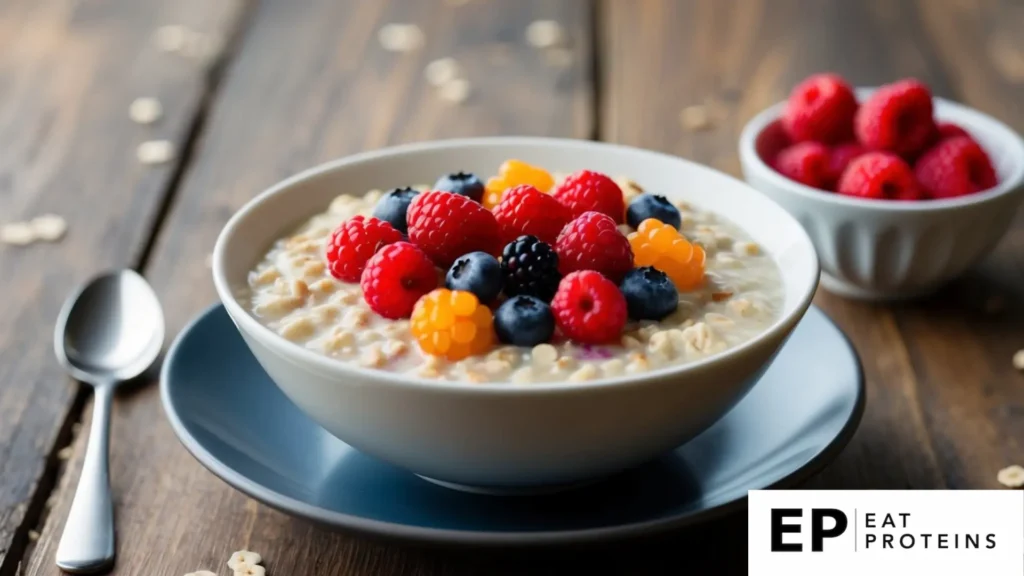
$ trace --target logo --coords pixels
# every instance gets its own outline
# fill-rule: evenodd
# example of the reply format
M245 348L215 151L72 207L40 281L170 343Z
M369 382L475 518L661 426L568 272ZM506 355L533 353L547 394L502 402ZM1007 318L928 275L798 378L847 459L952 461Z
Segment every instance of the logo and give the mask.
M751 491L749 495L748 519L749 573L754 576L784 574L793 576L826 574L835 575L850 574L880 576L891 574L927 574L931 576L994 573L1024 576L1024 492L1012 491Z

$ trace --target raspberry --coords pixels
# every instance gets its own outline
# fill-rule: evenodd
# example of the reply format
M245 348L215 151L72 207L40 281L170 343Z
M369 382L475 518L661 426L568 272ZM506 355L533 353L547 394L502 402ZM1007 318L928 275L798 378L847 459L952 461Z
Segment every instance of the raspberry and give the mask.
M685 291L697 288L703 284L706 254L701 246L691 243L675 229L656 220L650 219L642 222L636 233L630 234L628 239L634 254L634 263L637 268L650 266L665 273L672 281L678 290Z
M372 310L383 317L393 319L408 317L419 298L436 287L438 282L438 274L433 264L427 255L417 247L407 242L398 242L384 247L368 261L362 275L360 284L364 294L364 298Z
M328 267L333 277L346 282L358 282L368 260L383 246L402 240L402 234L385 221L373 217L369 218L359 215L344 222L331 234L326 247L326 258Z
M460 256L475 251L482 251L494 255L500 247L497 225L493 214L466 196L444 191L429 191L416 196L410 205L408 212L409 239L431 257L436 264L446 269Z
M530 185L520 185L505 192L500 203L494 210L494 215L499 227L499 232L503 243L508 243L523 235L532 235L549 244L553 244L562 228L570 221L568 210L551 196Z
M915 165L914 172L925 194L933 198L951 198L975 193L994 187L998 182L995 170L988 156L978 143L966 136L960 136L941 141L922 155Z
M553 193L554 197L561 203L568 208L571 218L577 218L585 212L592 211L599 212L607 215L613 219L614 223L618 224L624 222L625 208L624 196L621 189L612 179L603 174L587 170L581 170L565 178Z
M489 179L486 184L483 200L483 205L488 209L494 209L500 202L506 190L513 187L527 184L533 186L542 192L549 192L554 184L554 179L548 172L541 168L533 166L519 160L511 159L504 162L499 168L498 175Z
M594 270L617 282L632 268L633 255L631 251L629 242L618 229L615 222L607 215L596 212L585 212L566 226L557 239L555 249L558 255L560 272L564 275L581 270Z
M574 272L565 277L560 284L551 305L557 325L564 335L580 343L599 344L618 340L627 319L627 306L625 298L614 283L595 271L586 270Z
M920 189L909 166L900 157L884 152L869 152L852 161L840 179L837 191L841 194L871 199L902 200L921 200Z
M932 139L935 130L932 94L925 85L915 80L909 79L881 87L860 107L855 120L855 128L858 139L867 149L889 151L903 157L910 157L922 151Z
M456 291L441 288L429 292L417 301L411 317L411 331L421 349L427 354L443 357L450 361L457 361L473 355L477 355L487 352L492 346L494 341L493 318L491 311L486 305L481 304L475 295L470 292Z
M955 124L947 122L939 122L936 126L937 141L940 141L960 136L971 138L971 135L963 128Z
M816 142L802 142L782 150L776 158L776 169L785 176L802 184L816 188L827 189L830 180L831 170L829 151L824 145Z
M853 122L858 106L855 96L850 86L837 74L817 74L806 79L793 89L788 99L782 117L782 124L787 133L795 142L812 141L828 144L839 142L852 136Z
M867 152L859 143L851 142L836 146L830 150L829 156L829 184L832 189L836 186L847 166L856 158Z
M558 256L550 245L532 236L522 236L504 247L501 259L501 266L504 278L504 289L507 296L526 295L533 296L545 302L549 302L553 296L562 277L558 268Z

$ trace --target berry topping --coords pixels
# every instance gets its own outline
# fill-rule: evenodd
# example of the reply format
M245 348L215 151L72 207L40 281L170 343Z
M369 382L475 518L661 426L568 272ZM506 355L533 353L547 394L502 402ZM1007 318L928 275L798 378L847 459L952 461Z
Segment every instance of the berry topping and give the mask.
M502 242L507 243L523 235L532 235L547 243L554 243L560 231L570 220L568 210L550 195L542 192L530 185L519 185L505 192L500 203L494 210L494 215L499 227Z
M704 278L704 267L706 255L702 247L689 241L673 228L656 220L650 219L641 223L636 232L629 235L629 242L633 251L637 268L651 266L663 272L668 276L679 291L686 291L694 289L702 285Z
M969 137L961 136L941 141L925 153L915 164L914 172L925 194L933 198L951 198L975 193L994 187L998 182L995 170L988 156L978 143Z
M492 347L494 338L492 313L488 307L480 303L476 296L470 292L449 290L441 288L432 291L418 300L412 313L411 324L411 331L422 351L431 355L443 357L451 361L456 361L470 356L484 353Z
M504 343L520 346L534 346L548 341L553 334L555 326L554 316L548 304L532 296L520 295L512 298L503 303L495 312L494 321L495 329L498 339Z
M548 172L541 168L533 166L519 160L511 159L503 163L499 168L498 175L489 179L486 184L483 205L489 209L495 208L500 202L505 191L519 185L532 185L540 191L545 193L550 191L554 184L554 179Z
M387 222L376 218L369 218L359 215L344 222L331 234L326 247L326 258L329 270L334 277L346 282L358 282L368 260L383 246L402 240L402 235Z
M588 170L582 170L567 176L553 193L554 197L561 203L569 209L571 218L576 218L588 211L600 212L609 216L615 224L622 223L625 209L623 193L619 186L610 178L603 174Z
M829 185L834 188L837 184L847 166L856 158L866 153L866 149L858 143L852 142L838 145L831 149L829 155Z
M679 296L675 286L665 273L649 266L634 269L630 271L620 285L620 289L626 301L629 317L635 320L661 320L676 310L679 300Z
M963 128L955 124L948 122L939 122L936 126L937 141L940 141L961 136L971 138L971 135Z
M526 295L535 297L545 302L550 301L558 287L561 277L558 267L558 256L551 246L533 236L522 236L504 247L501 259L501 265L504 276L505 292L507 296Z
M857 113L855 121L856 134L860 142L869 149L889 151L903 157L912 156L922 151L930 142L934 134L933 104L931 92L925 85L915 80L908 79L881 87L863 104Z
M555 248L559 261L559 268L563 275L582 270L593 270L601 273L617 283L633 266L633 257L628 240L618 229L615 221L607 215L596 212L585 212L566 226L558 237Z
M407 222L407 213L410 203L420 192L407 187L393 189L382 196L375 207L373 213L373 217L390 223L392 227L403 234L407 234L408 229Z
M921 200L921 193L910 167L899 157L889 153L879 152L869 152L852 161L840 179L837 191L841 194L871 199L904 200Z
M791 92L782 116L782 126L795 142L812 141L828 144L839 142L850 137L853 130L853 122L858 106L855 96L850 86L837 74L818 74L808 78L796 86Z
M443 176L437 180L433 187L433 190L450 192L467 197L478 203L482 200L485 188L483 182L474 174L461 171Z
M638 195L629 205L626 214L626 220L630 227L636 229L643 220L654 218L677 229L681 226L681 216L679 210L668 201L664 196L648 194Z
M447 268L460 256L475 251L482 251L493 254L501 247L494 215L467 197L449 192L439 191L430 191L417 195L408 209L409 240L425 251L441 268Z
M776 158L776 169L783 175L802 184L816 188L827 189L830 183L831 169L828 149L822 144L815 142L801 142L781 151Z
M558 326L563 334L571 339L581 343L598 344L612 342L618 340L627 319L627 306L625 298L614 283L595 271L585 270L571 273L562 280L551 305Z
M372 310L383 317L393 319L408 317L419 298L437 286L438 276L434 265L425 253L414 245L407 242L398 242L384 247L368 261L361 277L361 287L366 301Z
M503 275L501 266L497 259L485 252L472 252L457 259L447 273L445 286L450 290L467 291L476 295L481 302L489 303L495 300L501 291L503 282Z

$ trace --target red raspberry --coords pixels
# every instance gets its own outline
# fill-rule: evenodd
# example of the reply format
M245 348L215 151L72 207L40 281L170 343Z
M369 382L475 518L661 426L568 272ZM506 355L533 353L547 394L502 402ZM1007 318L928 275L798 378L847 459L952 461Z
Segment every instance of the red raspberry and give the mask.
M393 319L409 317L418 299L435 288L438 283L438 275L433 263L424 252L409 242L398 242L384 247L368 261L360 282L364 297L370 308L383 317Z
M922 155L915 165L915 174L926 195L935 198L951 198L975 193L994 187L998 182L995 170L988 156L978 143L966 136L960 136L941 141Z
M521 185L504 192L501 202L494 210L494 215L499 227L503 245L508 243L523 235L532 235L549 244L554 244L560 231L570 220L568 209L550 195L540 191L532 185Z
M815 142L802 142L789 147L781 151L776 158L775 164L778 171L785 176L793 180L812 187L823 189L827 189L830 181L830 161L828 149L822 144Z
M403 235L386 222L373 217L369 218L359 215L344 222L331 234L326 247L326 257L328 268L333 276L345 282L358 282L366 263L382 246L400 241Z
M479 251L496 254L501 247L496 220L491 212L465 196L443 191L429 191L416 196L410 204L407 215L409 239L431 257L436 264L446 269L459 257L470 252Z
M922 151L931 141L935 130L932 94L924 84L912 79L908 79L881 87L862 105L855 118L855 127L858 139L867 149L889 151L904 157L910 157Z
M898 200L921 200L922 196L911 168L899 157L889 153L879 152L869 152L853 160L843 174L839 182L837 191L841 194L871 199Z
M558 236L555 247L559 263L559 270L563 275L582 270L593 270L601 273L616 282L620 281L633 265L633 256L629 241L618 229L615 222L607 215L596 212L585 212L566 226Z
M813 141L829 144L842 141L851 137L853 132L853 120L858 108L856 98L850 86L839 75L826 73L811 76L796 86L791 92L782 115L782 124L789 136L796 142Z
M941 122L936 124L937 141L940 141L960 136L971 138L971 135L963 128L955 124L947 122Z
M563 334L571 339L581 343L598 344L617 341L627 320L627 303L617 285L595 271L586 270L572 273L561 280L559 287L550 305L557 325Z
M836 186L846 168L853 160L867 152L859 143L853 142L843 144L833 147L830 151L829 174L830 184L833 188Z
M565 178L553 193L555 199L568 208L571 218L575 218L588 211L595 211L608 215L616 224L624 222L625 205L622 190L612 179L603 174L588 170L581 170Z

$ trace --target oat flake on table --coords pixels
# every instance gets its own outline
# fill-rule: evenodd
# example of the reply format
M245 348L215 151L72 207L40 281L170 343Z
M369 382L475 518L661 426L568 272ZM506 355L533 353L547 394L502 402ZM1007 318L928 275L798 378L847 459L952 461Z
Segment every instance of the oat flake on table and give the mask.
M51 242L56 241L63 237L67 229L67 223L65 219L57 215L50 214L46 214L32 219L29 224L32 228L37 239Z
M424 36L422 30L414 24L400 24L394 23L383 26L378 33L378 39L383 48L389 51L396 52L409 52L418 49L423 43Z
M1015 488L1013 489L1024 487L1024 467L1017 465L1011 465L999 471L997 475L997 481L1001 484L1009 488Z
M425 67L424 72L425 77L430 84L436 87L439 87L460 77L460 68L458 63L454 58L448 57L437 59L431 62Z
M168 140L154 140L141 143L137 149L137 158L141 163L149 165L166 163L172 160L175 155L175 151L173 143Z
M181 50L185 43L186 37L190 31L184 27L179 25L165 25L158 28L154 35L154 40L159 49L165 52L176 52Z
M528 43L537 48L550 48L561 44L564 38L564 32L562 26L558 22L551 20L537 20L528 25L525 35Z
M129 116L131 120L139 124L151 124L159 120L162 115L162 106L159 100L149 97L141 97L136 99L129 105Z
M233 553L227 562L227 566L233 570L237 570L241 565L256 565L262 563L262 557L258 553L246 550L240 550Z
M1013 357L1012 362L1014 367L1018 370L1024 371L1024 348L1016 352Z
M441 98L449 102L458 103L464 102L469 96L470 92L470 85L468 81L459 77L446 83L439 88L439 94Z
M24 222L15 222L0 226L0 242L7 244L18 246L24 246L30 244L36 240L35 232L30 223Z
M186 576L218 576L214 572L207 570L197 570L199 571L191 572L184 575Z

